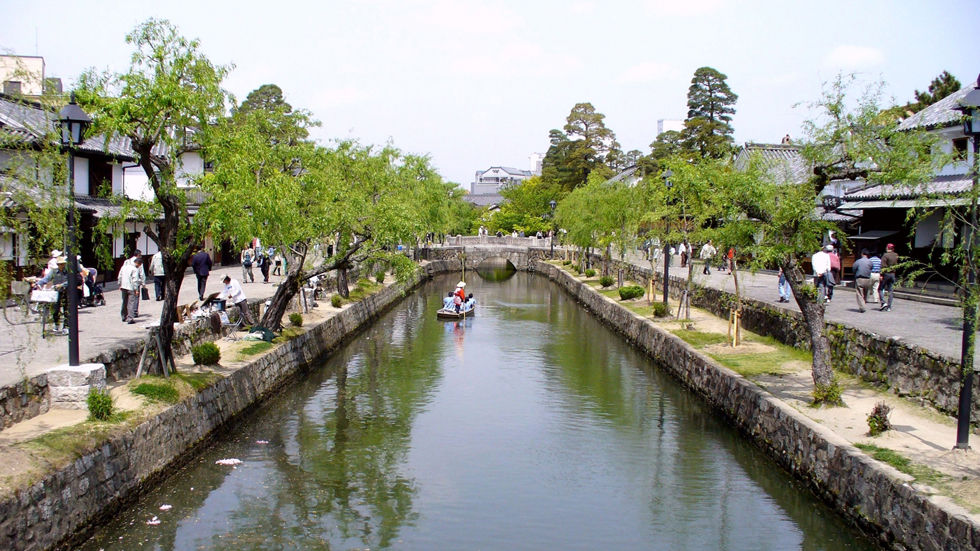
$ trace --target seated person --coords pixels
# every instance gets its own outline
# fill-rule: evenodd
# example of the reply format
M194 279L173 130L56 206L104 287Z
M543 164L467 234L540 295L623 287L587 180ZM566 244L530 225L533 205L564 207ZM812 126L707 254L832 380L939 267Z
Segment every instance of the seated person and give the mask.
M452 307L453 305L453 298L454 294L453 292L449 292L445 298L444 296L443 303L443 307L444 309L448 309Z

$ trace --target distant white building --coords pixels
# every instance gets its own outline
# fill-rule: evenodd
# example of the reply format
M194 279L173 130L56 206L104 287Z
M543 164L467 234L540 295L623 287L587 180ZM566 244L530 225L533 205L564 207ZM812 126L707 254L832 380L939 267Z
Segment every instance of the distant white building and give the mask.
M54 87L53 92L61 93L61 82L59 78L45 79L45 63L43 57L35 56L0 55L0 92L12 96L40 97L44 92L46 87Z
M471 184L471 194L475 195L490 194L497 194L502 187L516 184L528 179L534 175L531 170L523 170L510 167L505 167L495 166L482 171L476 171L474 180Z
M684 120L679 120L657 119L657 136L666 131L674 131L681 132L684 128Z
M545 155L541 153L533 153L529 156L530 164L530 170L534 176L540 176L542 173L543 162Z

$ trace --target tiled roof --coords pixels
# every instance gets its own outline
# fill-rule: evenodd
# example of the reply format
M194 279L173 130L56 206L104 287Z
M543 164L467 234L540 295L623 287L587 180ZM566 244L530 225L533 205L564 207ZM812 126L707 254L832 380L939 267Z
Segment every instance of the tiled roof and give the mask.
M748 165L751 156L758 155L764 165L768 167L771 174L783 178L792 183L803 183L809 178L812 171L810 165L805 161L800 153L800 147L792 144L767 144L747 142L736 158L736 167L741 169Z
M972 179L966 175L953 175L949 176L939 176L928 182L915 186L903 186L891 184L871 184L844 194L844 201L860 201L872 199L912 199L927 195L959 195L969 190L972 185Z
M502 203L504 200L502 196L498 194L468 194L463 197L463 200L478 206L488 206Z
M55 140L58 113L39 104L17 100L5 95L0 95L0 146L6 147L38 143L46 139ZM126 138L115 136L107 140L104 135L88 137L77 149L82 153L110 155L128 160L133 160L133 153Z
M955 125L959 123L962 116L960 112L953 109L958 105L959 100L966 96L975 86L974 82L933 104L906 119L899 124L898 129L902 131L916 129L928 129Z

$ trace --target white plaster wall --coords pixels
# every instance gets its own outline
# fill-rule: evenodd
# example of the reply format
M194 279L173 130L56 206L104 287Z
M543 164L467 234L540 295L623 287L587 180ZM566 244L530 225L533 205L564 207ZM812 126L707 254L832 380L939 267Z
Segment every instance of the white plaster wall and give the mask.
M178 186L188 187L194 185L193 179L204 173L204 163L202 158L198 152L189 152L181 156L180 163L176 172L176 178Z
M0 84L8 80L21 82L21 93L24 95L39 96L43 94L43 83L45 63L42 57L2 55L0 59Z
M89 189L89 159L83 157L75 156L74 159L74 190L76 196L84 195L87 196Z

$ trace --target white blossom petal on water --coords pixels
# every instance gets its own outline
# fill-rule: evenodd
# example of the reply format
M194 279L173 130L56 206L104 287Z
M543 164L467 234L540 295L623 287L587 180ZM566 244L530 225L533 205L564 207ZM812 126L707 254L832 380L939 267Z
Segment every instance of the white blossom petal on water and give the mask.
M265 445L269 443L267 440L258 440L257 439L256 444Z
M156 526L154 525L158 525L162 522L158 519L159 518L155 516L151 519L146 521L146 524Z
M171 509L172 507L172 505L166 504L162 504L159 509L162 511L167 511Z
M239 459L235 458L229 458L225 459L220 459L215 462L216 464L226 466L235 466L240 464L243 462Z

